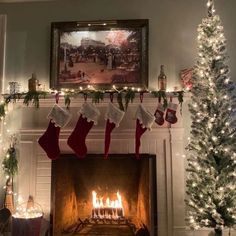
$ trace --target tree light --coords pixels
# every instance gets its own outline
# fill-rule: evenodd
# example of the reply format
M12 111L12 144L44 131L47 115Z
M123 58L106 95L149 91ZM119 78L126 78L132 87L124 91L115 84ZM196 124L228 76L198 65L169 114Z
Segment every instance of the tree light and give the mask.
M213 136L212 139L215 143L218 139L216 136Z

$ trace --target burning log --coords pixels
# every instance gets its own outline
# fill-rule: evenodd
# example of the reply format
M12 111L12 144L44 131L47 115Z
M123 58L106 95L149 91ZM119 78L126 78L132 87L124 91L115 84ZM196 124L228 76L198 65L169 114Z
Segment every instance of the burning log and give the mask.
M108 197L105 202L103 202L103 198L99 198L98 199L97 194L94 190L92 193L93 201L92 218L99 219L114 219L116 220L124 217L124 211L122 203L122 199L120 194L121 193L117 192L117 199L113 201L111 201Z

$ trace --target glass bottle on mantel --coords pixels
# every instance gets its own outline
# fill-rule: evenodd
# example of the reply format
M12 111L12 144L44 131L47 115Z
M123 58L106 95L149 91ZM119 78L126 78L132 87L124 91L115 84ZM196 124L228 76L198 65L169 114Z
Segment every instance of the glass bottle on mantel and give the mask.
M34 73L32 73L32 77L28 80L28 89L30 92L34 92L38 90L37 89L39 82L36 77L36 74Z
M158 77L158 89L162 91L166 91L167 83L167 78L164 72L164 65L161 65L160 75Z

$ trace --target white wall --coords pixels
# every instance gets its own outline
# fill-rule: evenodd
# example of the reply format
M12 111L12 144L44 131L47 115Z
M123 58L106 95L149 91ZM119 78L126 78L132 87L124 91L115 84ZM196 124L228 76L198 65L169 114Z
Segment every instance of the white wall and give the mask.
M112 19L132 19L146 18L150 20L149 45L149 79L151 88L157 87L157 76L160 64L166 65L166 72L168 79L169 88L172 89L178 82L178 76L179 70L193 65L196 57L196 38L197 34L196 29L202 18L206 13L205 5L206 0L116 0L57 0L59 1L44 2L0 4L0 14L7 14L8 18L7 33L6 68L6 77L7 81L14 81L19 80L25 85L32 72L36 72L40 81L47 85L49 80L50 42L50 23L54 21L60 21ZM218 12L221 16L225 27L226 36L228 39L228 45L232 75L236 74L236 68L232 66L236 64L236 29L234 25L236 18L234 10L236 6L236 0L217 0L216 6Z
M50 42L50 23L56 21L66 21L122 19L149 19L149 80L150 88L155 88L157 85L157 76L160 64L164 64L166 67L169 89L173 89L174 86L178 84L178 74L180 69L193 66L197 53L196 48L197 26L206 14L205 6L206 0L59 0L57 1L36 3L22 3L0 4L0 14L7 14L7 37L6 60L6 72L5 70L6 81L14 81L19 80L23 85L27 86L27 80L30 76L35 71L40 81L48 86L49 82ZM236 28L234 25L236 18L235 12L236 4L236 0L216 0L216 8L222 19L228 41L228 53L231 59L229 62L231 66L232 77L236 82L236 66ZM181 236L183 228L179 228Z

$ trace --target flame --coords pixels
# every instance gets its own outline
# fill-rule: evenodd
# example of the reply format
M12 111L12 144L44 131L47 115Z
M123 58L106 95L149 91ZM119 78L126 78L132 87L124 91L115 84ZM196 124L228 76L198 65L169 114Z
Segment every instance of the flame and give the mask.
M92 197L93 207L96 208L106 207L107 208L123 208L122 202L122 198L118 190L117 194L116 192L117 198L116 200L110 200L109 196L105 201L103 201L103 197L98 198L97 195L98 194L94 191L92 191Z
M98 197L96 192L94 191L92 191L92 199L93 209L97 211L93 213L93 216L101 218L113 218L117 219L124 216L124 211L122 201L122 197L118 190L118 192L116 194L117 199L113 200L111 200L108 196L105 201L103 198L104 197ZM102 210L104 211L99 211Z

